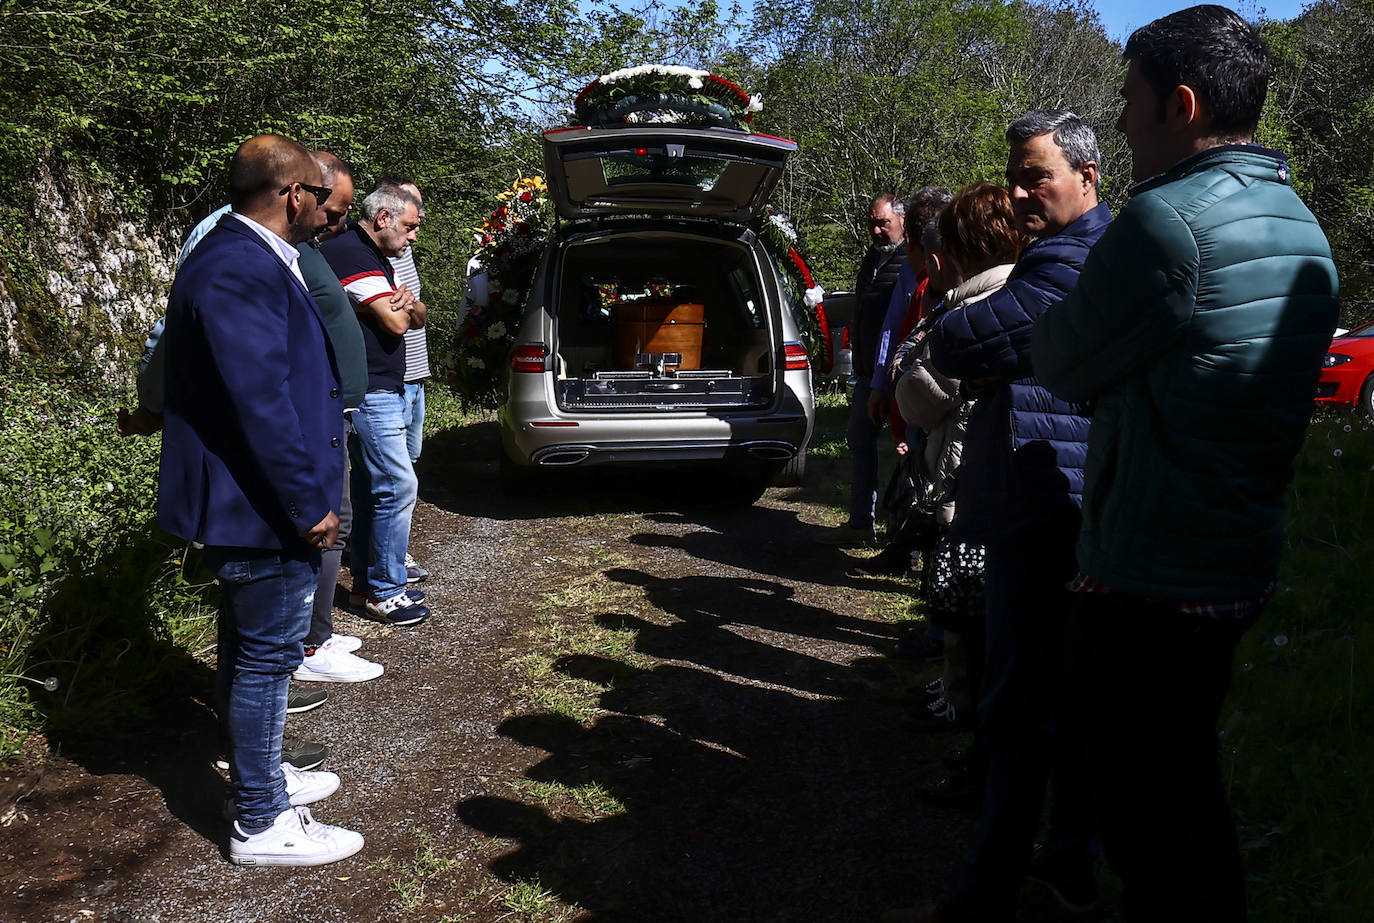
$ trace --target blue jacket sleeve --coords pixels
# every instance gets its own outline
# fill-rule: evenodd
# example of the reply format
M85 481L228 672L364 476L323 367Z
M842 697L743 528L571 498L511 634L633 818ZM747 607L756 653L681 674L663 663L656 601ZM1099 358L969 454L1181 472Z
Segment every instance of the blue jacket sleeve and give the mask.
M1006 285L987 298L944 316L933 327L930 338L932 363L946 377L974 382L986 379L1016 379L1033 375L1030 340L1033 324L1047 308L1067 295L1076 281L1082 257L1072 242L1047 241L1026 251Z
M1193 315L1200 256L1192 231L1174 209L1160 198L1146 195L1132 201L1093 248L1075 287L1064 300L1048 309L1035 326L1032 349L1036 374L1043 386L1065 400L1086 402L1170 346Z

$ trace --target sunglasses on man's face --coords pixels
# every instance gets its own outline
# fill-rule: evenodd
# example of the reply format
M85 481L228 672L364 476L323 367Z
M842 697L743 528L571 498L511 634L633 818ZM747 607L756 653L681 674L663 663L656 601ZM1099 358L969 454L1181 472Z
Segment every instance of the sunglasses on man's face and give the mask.
M291 190L293 186L297 185L313 194L316 199L317 206L322 205L328 199L332 192L332 188L328 187L296 182L288 184L279 191L279 196L288 194Z

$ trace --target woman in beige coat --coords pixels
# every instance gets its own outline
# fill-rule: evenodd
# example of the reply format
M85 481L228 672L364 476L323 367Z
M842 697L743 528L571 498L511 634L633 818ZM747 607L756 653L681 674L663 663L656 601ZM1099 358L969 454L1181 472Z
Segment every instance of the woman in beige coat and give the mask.
M962 190L924 234L931 282L946 290L944 300L898 349L905 370L895 386L896 403L906 422L925 433L924 444L914 441L911 450L921 452L920 470L925 506L934 518L941 534L923 572L923 590L928 618L945 630L946 670L936 700L912 715L913 724L931 730L971 728L981 674L983 613L981 547L952 541L947 534L955 516L954 489L962 457L964 432L974 403L956 381L939 373L930 362L925 333L938 318L989 296L1004 284L1026 242L1016 226L1009 195L1003 187L984 182Z

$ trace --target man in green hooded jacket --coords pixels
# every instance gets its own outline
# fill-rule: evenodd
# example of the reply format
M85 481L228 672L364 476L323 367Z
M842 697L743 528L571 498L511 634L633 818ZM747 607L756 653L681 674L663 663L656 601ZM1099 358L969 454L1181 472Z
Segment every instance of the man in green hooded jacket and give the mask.
M1033 367L1042 384L1062 399L1094 402L1087 461L1072 652L1083 731L1090 739L1104 852L1125 883L1123 901L1129 920L1244 920L1243 872L1217 760L1216 728L1236 644L1273 592L1282 537L1284 494L1311 412L1314 389L1337 318L1337 276L1324 232L1291 188L1285 156L1252 143L1267 90L1269 56L1257 29L1225 7L1196 6L1156 20L1130 36L1120 121L1134 160L1130 201L1091 252L1074 291L1042 315L1033 334Z

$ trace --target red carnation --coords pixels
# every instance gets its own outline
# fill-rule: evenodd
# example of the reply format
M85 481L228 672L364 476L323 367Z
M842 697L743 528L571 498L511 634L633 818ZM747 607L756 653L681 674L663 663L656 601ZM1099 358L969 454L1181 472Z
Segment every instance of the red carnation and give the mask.
M529 191L525 191L520 194L520 201L527 203L533 201L533 194Z

